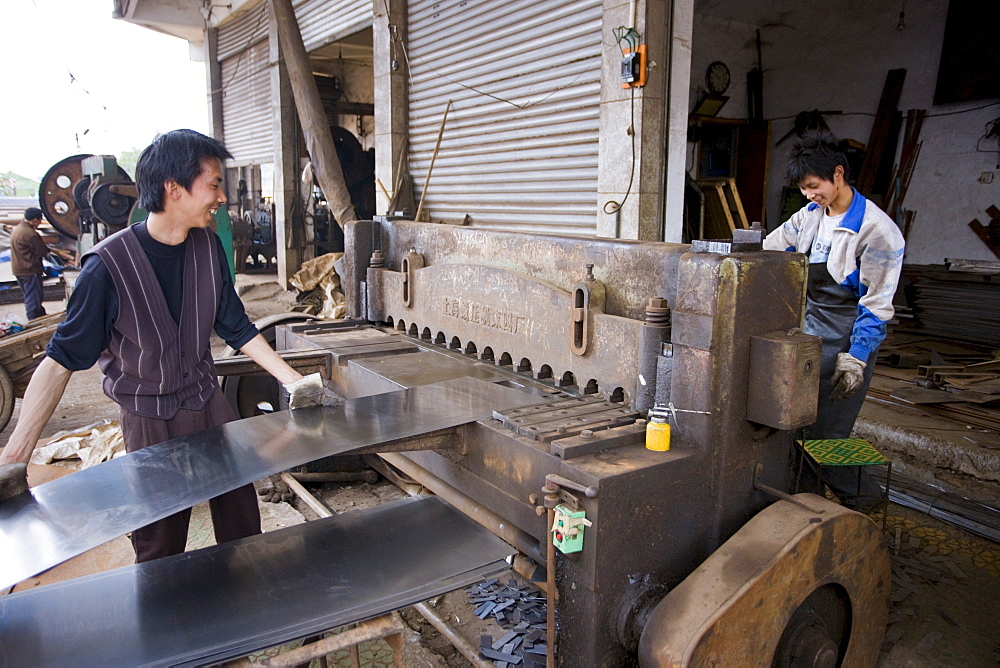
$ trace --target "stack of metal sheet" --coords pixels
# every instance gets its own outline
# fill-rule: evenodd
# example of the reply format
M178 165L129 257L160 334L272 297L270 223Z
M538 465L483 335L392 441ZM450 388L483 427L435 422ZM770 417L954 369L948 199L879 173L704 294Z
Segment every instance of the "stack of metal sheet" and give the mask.
M401 501L393 504L319 520L254 537L70 581L0 597L0 666L72 665L128 666L195 665L217 662L382 614L463 587L508 568L504 560L514 549L436 497Z

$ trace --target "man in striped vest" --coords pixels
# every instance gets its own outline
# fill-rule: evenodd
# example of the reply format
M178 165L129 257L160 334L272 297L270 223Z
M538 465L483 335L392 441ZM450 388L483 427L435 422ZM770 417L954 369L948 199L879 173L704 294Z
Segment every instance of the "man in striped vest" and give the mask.
M0 499L27 491L26 466L39 436L62 395L72 372L98 363L104 375L103 391L119 405L126 450L133 452L150 445L229 422L237 417L219 388L208 338L213 330L232 347L249 356L289 389L291 406L334 403L318 376L304 378L284 362L272 349L249 320L234 289L224 247L210 227L217 208L227 202L223 186L223 160L232 157L218 141L190 130L178 130L158 136L138 159L136 178L141 206L150 212L147 220L106 238L83 257L82 268L63 323L59 326L25 393L18 423L0 457ZM219 543L260 533L260 519L253 485L247 485L210 500L215 535ZM132 533L137 563L185 551L190 508Z

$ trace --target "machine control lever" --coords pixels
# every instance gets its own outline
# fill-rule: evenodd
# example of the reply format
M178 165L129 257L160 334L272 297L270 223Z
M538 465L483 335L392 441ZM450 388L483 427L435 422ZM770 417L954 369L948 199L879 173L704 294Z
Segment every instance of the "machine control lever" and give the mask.
M545 494L544 504L546 508L554 508L558 503L560 499L567 501L576 502L576 498L571 495L567 494L562 490L572 490L582 493L589 498L596 498L598 494L598 489L593 486L585 486L565 478L556 474L548 474L542 490Z
M759 490L772 495L789 502L810 512L816 514L823 514L824 510L811 507L798 499L794 496L760 482L764 469L763 463L757 463L754 470L754 487Z

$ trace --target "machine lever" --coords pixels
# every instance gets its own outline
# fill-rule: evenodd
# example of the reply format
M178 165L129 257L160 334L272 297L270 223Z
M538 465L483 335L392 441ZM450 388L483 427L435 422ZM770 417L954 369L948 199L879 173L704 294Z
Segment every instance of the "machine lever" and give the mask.
M813 508L799 500L794 496L767 485L760 481L764 468L762 462L755 465L754 476L754 487L759 490L772 495L789 502L815 514L823 514L825 510Z
M556 488L560 487L584 493L589 498L596 498L598 494L598 489L593 486L586 487L556 474L548 474L546 477L546 486L542 489L548 493L556 492Z

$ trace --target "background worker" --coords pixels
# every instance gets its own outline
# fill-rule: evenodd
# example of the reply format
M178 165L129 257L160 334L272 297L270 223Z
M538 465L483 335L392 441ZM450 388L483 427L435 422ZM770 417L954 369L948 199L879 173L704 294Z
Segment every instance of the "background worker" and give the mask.
M896 224L883 211L848 184L848 162L835 137L828 132L807 132L794 148L786 169L789 183L798 187L810 202L765 238L764 249L802 252L808 256L807 298L804 331L822 338L822 359L817 421L803 431L809 439L849 438L872 376L878 350L894 312L893 302L904 253L904 240ZM882 489L862 467L826 466L822 478L845 506L865 510L881 498Z
M42 304L43 298L42 276L43 272L42 259L49 253L49 249L36 230L42 223L42 210L31 206L24 211L24 220L15 227L10 236L11 264L12 272L22 292L28 321L45 316L46 312Z
M120 231L96 245L82 260L82 268L65 317L47 348L47 356L34 373L25 394L18 422L0 457L0 500L27 490L26 465L39 436L62 395L72 372L100 363L104 392L120 406L123 436L128 452L233 421L237 416L219 389L209 341L211 331L258 363L288 389L292 406L335 403L317 374L304 378L283 361L250 322L234 289L223 245L210 227L217 208L226 202L221 161L232 157L218 141L190 130L177 130L159 136L139 157L136 174L140 205L150 213L146 221ZM218 543L260 533L260 516L252 483L210 500L214 528ZM137 563L185 551L190 508L131 533Z

